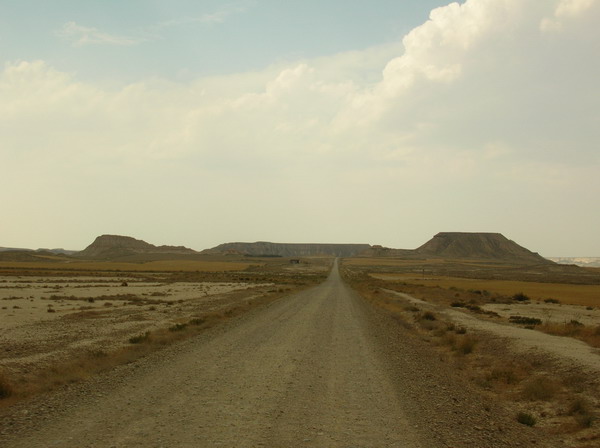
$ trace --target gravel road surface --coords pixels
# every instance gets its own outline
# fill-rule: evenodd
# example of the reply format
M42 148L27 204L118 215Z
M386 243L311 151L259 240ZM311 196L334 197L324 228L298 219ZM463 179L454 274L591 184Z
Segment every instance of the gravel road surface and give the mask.
M420 340L392 318L372 308L346 286L340 278L336 263L327 281L317 287L284 298L185 342L162 350L144 359L83 383L14 407L0 425L0 447L339 447L350 448L383 447L561 447L560 442L548 440L535 429L520 425L500 407L477 394Z

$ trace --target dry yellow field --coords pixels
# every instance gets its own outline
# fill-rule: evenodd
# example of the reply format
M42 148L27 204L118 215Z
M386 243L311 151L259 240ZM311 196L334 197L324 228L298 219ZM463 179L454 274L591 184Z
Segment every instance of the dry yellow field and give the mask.
M490 263L489 261L467 260L458 259L448 260L435 258L429 259L408 259L386 258L376 258L358 257L344 259L343 264L347 266L355 266L362 267L377 266L400 267L419 267L423 265L453 265L457 263L464 265L474 265L472 266L484 265L489 268L498 267L505 267L507 265Z
M600 306L600 285L586 285L551 283L499 280L471 279L452 277L432 276L422 277L411 274L378 274L372 273L372 277L379 279L391 281L398 281L429 286L438 286L444 288L455 288L467 290L486 290L490 292L510 296L520 292L535 300L554 299L560 300L561 303L586 306Z
M171 260L163 260L161 261L153 261L142 263L108 262L4 262L0 262L0 268L5 268L61 270L119 271L140 272L146 271L153 272L186 271L191 272L197 271L206 272L237 271L244 270L251 266L255 266L258 264L237 262L205 261Z

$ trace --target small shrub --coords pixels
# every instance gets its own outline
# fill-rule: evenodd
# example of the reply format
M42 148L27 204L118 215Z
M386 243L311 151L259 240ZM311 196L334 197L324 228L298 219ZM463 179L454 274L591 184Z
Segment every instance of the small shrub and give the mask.
M472 353L477 343L477 341L474 337L468 336L464 336L458 344L457 348L458 352L464 355L466 355Z
M522 424L525 425L532 427L533 426L537 423L537 421L535 417L529 413L523 412L519 412L517 415L517 421Z
M105 358L108 357L108 353L106 351L99 349L95 350L91 350L89 353L90 358L95 359Z
M6 377L1 373L0 374L0 400L3 399L9 398L13 394L13 390L12 386Z
M189 324L194 325L202 325L205 321L205 319L201 318L194 318L189 321Z
M571 320L568 324L574 327L583 327L584 325L584 324L576 320Z
M148 340L150 336L150 334L149 332L145 332L144 334L131 337L130 339L129 337L129 342L132 344L138 344L144 342Z
M90 297L86 300L90 303L94 303L95 301L96 300L92 297Z
M530 301L530 298L521 292L516 294L512 297L513 299L513 300L521 302Z
M483 311L478 305L476 305L470 304L472 305L467 305L466 308L473 312L480 313Z
M489 376L490 379L497 382L501 382L507 384L515 384L519 382L519 377L516 371L509 367L495 367L491 372Z
M581 397L577 397L571 404L568 411L568 415L573 416L578 426L582 428L590 428L595 420L595 416L592 409L592 405L585 399Z
M522 393L523 398L533 401L541 400L542 401L549 401L556 395L559 389L559 385L555 382L544 376L538 376L529 380L524 386Z
M168 328L169 331L174 332L180 331L184 330L187 326L187 324L184 324L178 323Z
M548 298L543 301L546 303L559 304L560 302L559 300L551 298Z
M442 343L449 346L454 350L456 346L456 341L457 339L455 335L451 333L447 333L443 335L442 339Z
M423 312L422 319L431 321L435 321L436 319L436 315L435 317L434 313L428 311L424 313Z
M467 332L467 331L466 327L457 327L455 331L458 334L466 334Z
M595 420L595 417L591 414L580 414L582 415L577 415L575 416L575 420L580 427L585 428L590 428L593 424Z
M465 304L465 303L458 301L456 301L451 303L451 307L459 308L467 306Z
M590 405L588 401L583 398L577 397L571 404L568 411L568 415L586 414L590 412Z
M509 317L509 321L513 323L524 325L541 325L542 323L541 319L522 316L516 315L514 315Z

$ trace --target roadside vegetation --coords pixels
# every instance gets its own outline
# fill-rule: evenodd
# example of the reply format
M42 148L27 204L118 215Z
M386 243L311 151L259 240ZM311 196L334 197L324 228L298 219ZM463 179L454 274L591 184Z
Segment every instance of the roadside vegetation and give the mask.
M397 291L442 307L461 308L483 319L501 320L500 316L485 311L482 307L487 303L528 303L536 296L526 288L513 289L510 293L502 294L484 281L476 282L476 288L462 289L452 280L442 286L435 282L404 281L390 273L380 274L373 264L362 266L343 264L342 276L367 301L388 313L402 325L436 349L449 366L474 384L484 393L504 402L506 407L513 410L516 423L535 427L541 430L563 435L569 446L581 448L597 447L600 442L600 383L596 377L563 365L557 365L554 361L543 356L514 353L500 340L481 332L475 332L446 320L443 316L394 294L390 290ZM600 327L588 327L577 321L551 325L535 318L514 315L504 322L562 336L575 337L600 348ZM563 285L576 289L580 285ZM556 304L556 299L552 299L549 303Z

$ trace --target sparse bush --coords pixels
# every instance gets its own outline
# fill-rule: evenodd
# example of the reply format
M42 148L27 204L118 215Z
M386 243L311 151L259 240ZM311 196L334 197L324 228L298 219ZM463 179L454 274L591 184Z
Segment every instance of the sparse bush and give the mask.
M507 384L515 384L519 382L519 377L516 371L512 368L502 366L504 367L497 367L492 370L489 376L490 380Z
M590 428L595 420L595 416L592 409L592 405L585 399L581 397L577 397L571 404L568 411L568 415L573 416L577 424L582 428Z
M464 355L466 355L472 353L477 343L477 341L474 337L468 336L464 336L460 341L457 346L457 348L458 352Z
M517 324L526 325L541 325L542 323L541 319L515 315L509 317L510 322Z
M480 313L484 312L483 311L478 305L469 304L471 305L467 305L466 308L473 312Z
M530 298L521 292L516 294L512 297L513 299L513 300L521 302L530 301Z
M589 402L585 399L581 397L577 397L571 404L568 411L568 415L586 414L590 413L591 407Z
M517 415L517 421L522 424L525 425L532 427L533 426L537 423L536 419L532 414L524 412L519 412Z
M194 318L189 321L189 324L194 325L202 325L205 321L205 319L201 318Z
M173 332L180 331L184 330L187 326L187 324L184 324L178 323L168 328L169 331Z
M3 399L9 398L13 393L13 388L11 384L6 376L0 372L0 400Z
M145 332L144 334L131 337L130 339L129 337L129 342L132 344L138 344L144 342L148 340L150 336L150 334L149 332Z
M559 300L551 298L548 298L543 301L546 303L559 304L560 302Z
M458 334L466 334L467 332L467 331L466 327L457 327L455 331Z
M436 318L435 314L429 311L426 312L422 314L424 315L421 316L423 320L435 321L436 319Z
M594 415L590 414L585 414L581 415L577 415L575 416L575 420L580 427L585 428L590 428L593 424L595 420L595 419Z
M460 307L465 307L466 305L465 303L458 301L456 301L451 303L451 307L462 308Z
M556 382L544 376L537 376L526 382L523 388L522 393L523 398L533 401L541 400L542 401L550 401L558 392L560 387Z

